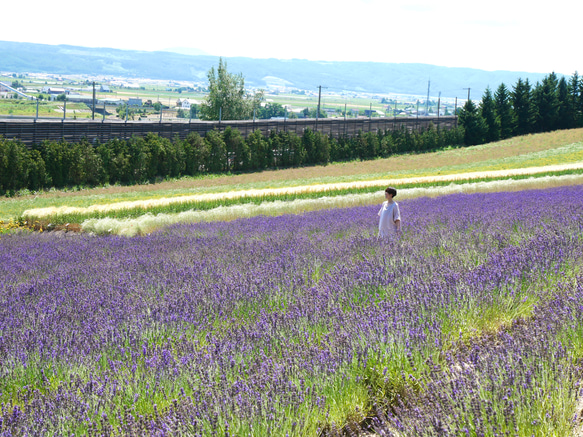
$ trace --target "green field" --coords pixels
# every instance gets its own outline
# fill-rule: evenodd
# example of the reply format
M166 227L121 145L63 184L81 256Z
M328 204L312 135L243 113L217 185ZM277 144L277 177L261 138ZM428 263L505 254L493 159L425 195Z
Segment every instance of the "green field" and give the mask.
M112 98L126 100L131 97L138 97L145 101L159 102L174 110L176 100L180 98L186 98L201 102L207 95L199 90L193 92L182 90L176 84L168 85L155 84L136 81L140 88L128 88L113 85L109 86L111 93L99 92L99 83L96 87L96 99ZM320 103L323 110L333 110L344 111L345 106L350 116L351 111L358 111L369 110L385 112L388 106L377 96L363 97L354 92L350 93L323 90ZM66 79L61 81L53 80L45 81L26 76L18 78L0 78L3 82L11 84L12 80L17 80L27 88L40 90L45 86L52 86L83 89L78 93L91 97L91 83L82 80ZM266 104L271 102L283 105L290 105L293 109L316 108L318 104L318 94L316 89L303 95L290 93L265 93ZM0 100L0 115L25 116L34 116L36 112L36 102L13 99ZM52 102L43 107L39 107L39 117L54 117L63 116L55 114L55 109L58 105L53 106ZM402 110L406 107L415 108L417 101L414 97L403 96L398 99L397 107ZM437 111L437 102L432 102L431 110ZM448 110L453 113L453 103L449 101ZM115 108L108 108L108 112L115 114ZM442 102L441 110L445 109L446 103ZM80 109L89 109L85 104ZM36 97L40 93L29 93ZM78 113L77 117L87 117ZM329 116L335 116L332 112ZM69 102L67 108L69 113Z

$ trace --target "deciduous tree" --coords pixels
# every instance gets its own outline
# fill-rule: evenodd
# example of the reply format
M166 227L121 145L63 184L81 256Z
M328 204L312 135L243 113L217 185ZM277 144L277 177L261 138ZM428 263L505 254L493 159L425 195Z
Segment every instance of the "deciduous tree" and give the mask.
M220 58L217 71L213 66L208 73L209 89L209 93L200 107L200 117L204 120L241 120L251 118L254 109L258 108L263 98L263 93L259 92L253 95L250 94L245 91L243 74L232 74L227 71L227 63Z

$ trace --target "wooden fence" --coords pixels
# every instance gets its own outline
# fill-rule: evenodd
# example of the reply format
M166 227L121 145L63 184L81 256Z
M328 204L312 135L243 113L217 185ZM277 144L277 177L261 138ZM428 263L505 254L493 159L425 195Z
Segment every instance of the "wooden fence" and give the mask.
M301 135L306 128L336 137L346 136L351 138L360 131L369 132L404 129L415 131L427 129L431 124L442 129L450 129L457 126L457 118L453 116L437 117L355 118L295 119L228 121L184 121L162 122L140 121L111 121L40 119L0 119L0 136L9 139L17 139L29 146L40 143L45 140L64 141L71 143L79 142L84 138L93 143L104 142L114 138L128 139L135 135L142 136L151 132L172 140L177 136L183 139L191 132L196 132L203 136L209 131L215 129L222 131L228 126L238 129L245 138L254 131L259 129L265 135L269 135L270 131L286 131Z

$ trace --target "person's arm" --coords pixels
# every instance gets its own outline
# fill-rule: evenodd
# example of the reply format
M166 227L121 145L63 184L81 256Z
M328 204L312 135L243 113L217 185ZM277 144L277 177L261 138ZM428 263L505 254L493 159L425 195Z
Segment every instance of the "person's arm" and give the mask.
M395 226L397 231L400 232L401 230L401 225L400 210L398 204L396 204L393 210L393 214Z

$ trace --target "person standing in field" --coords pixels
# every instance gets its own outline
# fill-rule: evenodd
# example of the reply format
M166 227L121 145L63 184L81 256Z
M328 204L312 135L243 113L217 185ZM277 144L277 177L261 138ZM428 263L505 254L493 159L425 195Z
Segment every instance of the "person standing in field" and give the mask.
M382 205L378 214L379 218L379 231L378 236L391 239L401 232L401 220L399 206L394 200L394 198L397 194L397 190L392 187L388 187L385 191L385 196L386 200Z

